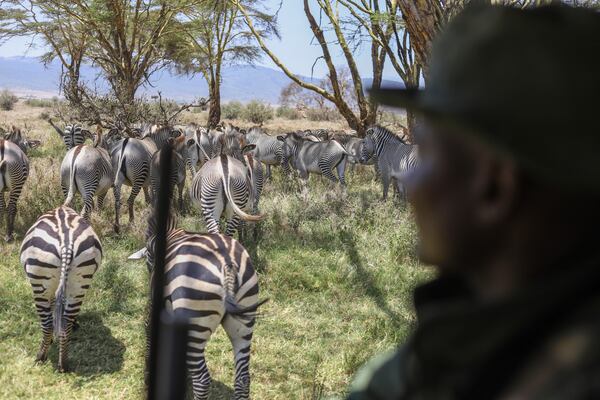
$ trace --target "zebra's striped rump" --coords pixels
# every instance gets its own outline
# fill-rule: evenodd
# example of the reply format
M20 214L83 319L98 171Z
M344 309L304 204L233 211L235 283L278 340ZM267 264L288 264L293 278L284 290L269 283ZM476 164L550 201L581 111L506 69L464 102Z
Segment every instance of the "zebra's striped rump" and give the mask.
M41 322L42 332L42 340L36 360L42 362L46 360L49 347L52 341L53 333L59 339L59 371L64 372L67 368L66 364L68 343L74 320L78 315L86 292L90 286L93 276L101 263L102 249L99 239L87 221L70 208L62 206L41 216L28 231L22 244L20 259L33 290L36 309Z
M258 279L247 251L239 242L232 238L221 234L203 234L187 232L176 228L168 233L165 266L165 281L164 296L167 307L174 314L189 321L190 326L187 347L187 369L193 385L194 399L200 400L207 399L211 380L204 354L206 344L219 325L223 326L233 346L235 365L235 399L249 399L250 383L250 346L258 307L265 302L258 300L259 292ZM153 258L153 236L147 243L149 263Z

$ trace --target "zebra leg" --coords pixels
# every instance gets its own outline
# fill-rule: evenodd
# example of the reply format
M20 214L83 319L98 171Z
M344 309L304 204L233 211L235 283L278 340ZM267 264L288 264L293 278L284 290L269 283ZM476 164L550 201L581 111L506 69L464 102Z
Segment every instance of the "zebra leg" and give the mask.
M226 226L225 235L230 236L232 237L238 229L238 227L240 224L241 219L238 215L234 213L228 221ZM241 229L240 232L241 234Z
M250 363L250 351L254 322L254 318L246 319L227 315L223 322L223 326L232 344L234 353L235 363L234 399L239 400L245 400L250 398L250 373L249 369Z
M321 174L334 183L338 183L338 180L333 173L333 166L330 159L323 159L319 161L318 165L321 172Z
M5 198L4 192L0 191L0 225L4 214L6 213L6 209Z
M184 197L183 199L184 193L184 189L185 181L180 184L178 184L178 203L179 209L182 214L184 213Z
M42 363L46 361L50 344L52 343L53 331L53 317L52 315L53 303L47 299L38 299L35 304L37 312L41 322L42 334L42 339L39 350L36 356L36 362ZM36 291L34 287L34 293Z
M346 186L345 178L345 174L347 162L347 156L343 155L342 158L336 167L339 178L339 181L342 186Z
M13 232L14 230L14 223L17 211L17 202L20 196L21 192L22 186L17 186L9 193L9 199L7 211L7 230L6 241L11 242L14 238Z
M115 213L114 232L119 234L120 228L120 218L121 196L121 189L124 179L123 175L119 172L117 178L113 187L113 191L115 199Z
M65 315L61 317L65 319L65 326L63 331L57 333L59 342L59 351L58 366L59 372L64 372L68 371L67 359L68 351L68 346L71 332L72 328L72 319Z
M97 199L97 209L100 210L103 208L104 203L107 192L103 192L105 193L99 193Z
M390 181L388 180L390 179L388 175L385 173L384 173L381 175L383 187L383 197L382 199L384 202L387 201L388 192L389 188Z
M136 182L132 187L130 196L129 196L128 200L129 224L132 224L134 221L134 205L135 199L139 193L142 189L142 185ZM146 196L147 188L147 187L144 187L144 192Z
M271 166L270 164L266 164L266 179L270 179L271 177Z
M144 197L145 201L147 204L151 204L152 200L151 195L150 197L149 191L147 186L144 186L143 189Z
M193 348L188 345L188 350L187 369L192 381L193 394L194 400L207 400L208 398L211 381L210 374L206 362L204 354L204 349L205 341L202 345L202 348Z
M93 209L93 196L97 189L98 184L97 182L92 184L88 187L86 187L84 197L83 195L84 206L81 215L86 221L90 222L90 215Z

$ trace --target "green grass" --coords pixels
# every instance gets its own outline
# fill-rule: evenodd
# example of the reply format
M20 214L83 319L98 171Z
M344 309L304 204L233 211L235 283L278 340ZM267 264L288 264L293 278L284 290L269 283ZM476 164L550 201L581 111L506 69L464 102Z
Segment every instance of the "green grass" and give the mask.
M431 274L415 260L416 237L410 211L403 205L380 202L380 185L372 181L371 169L350 176L347 193L343 193L315 176L311 177L309 198L305 201L296 193L296 187L276 173L265 189L261 203L266 219L259 225L257 236L248 235L244 243L251 253L260 278L261 297L271 299L262 307L253 342L251 367L253 399L311 399L343 396L355 372L369 358L402 342L410 331L414 321L411 300L412 288ZM134 399L143 397L144 335L144 314L147 297L147 272L143 262L127 262L127 256L142 246L147 211L141 195L136 203L137 221L118 235L111 233L113 196L109 194L104 210L93 216L93 224L104 244L105 258L84 301L80 318L81 327L73 336L70 354L72 372L60 375L56 370L57 352L53 345L47 364L35 365L34 361L41 335L30 286L19 262L19 242L0 245L0 399ZM17 228L19 240L39 214L63 202L58 182L62 142L53 140L30 156L34 167L21 199ZM234 373L231 347L222 329L209 340L206 358L213 378L212 399L227 399L231 397ZM198 210L190 210L180 222L187 230L202 230L203 223ZM127 221L126 212L122 212L122 221Z

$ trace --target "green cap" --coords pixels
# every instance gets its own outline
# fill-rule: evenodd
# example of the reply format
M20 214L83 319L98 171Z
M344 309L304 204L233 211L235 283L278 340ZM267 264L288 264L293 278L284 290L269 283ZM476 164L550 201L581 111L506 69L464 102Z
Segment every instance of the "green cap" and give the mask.
M600 70L600 13L587 9L556 5L524 10L508 7L477 4L468 7L451 21L433 43L427 85L426 89L381 89L371 93L382 104L412 109L451 120L467 128L489 144L513 157L533 176L553 184L574 190L592 190L600 193Z

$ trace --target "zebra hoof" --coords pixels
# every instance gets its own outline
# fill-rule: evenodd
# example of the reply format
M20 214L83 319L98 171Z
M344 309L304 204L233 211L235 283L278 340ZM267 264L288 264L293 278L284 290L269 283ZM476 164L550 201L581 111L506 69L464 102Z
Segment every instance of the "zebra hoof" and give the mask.
M65 373L69 372L69 370L68 366L66 362L61 363L63 364L59 364L58 368L58 372L61 373Z
M40 351L37 355L35 361L36 364L42 364L46 362L47 360L47 353Z

